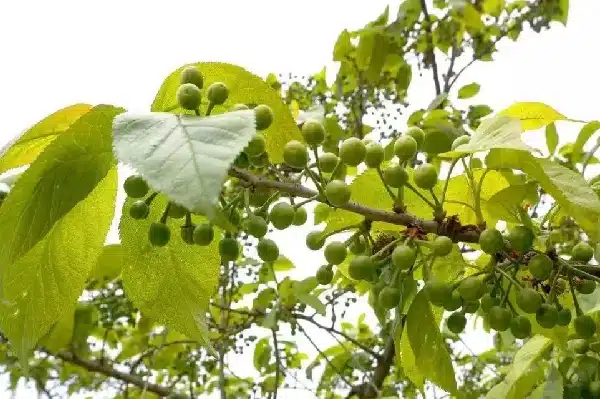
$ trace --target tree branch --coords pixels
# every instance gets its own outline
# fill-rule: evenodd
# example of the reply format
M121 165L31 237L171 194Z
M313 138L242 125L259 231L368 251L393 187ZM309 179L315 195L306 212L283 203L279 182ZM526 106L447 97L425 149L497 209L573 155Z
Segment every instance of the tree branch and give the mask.
M447 236L458 242L477 243L479 238L479 230L473 226L462 226L455 220L451 226L438 223L432 220L423 220L415 216L408 213L397 213L376 208L365 206L351 201L338 208L362 215L367 219L371 221L380 221L396 225L411 226L417 226L427 233L434 233ZM315 197L320 194L300 184L276 181L263 177L255 175L247 171L234 167L229 172L230 176L235 177L245 182L250 186L255 187L259 187L272 188L296 197L307 198ZM316 201L328 204L325 199L317 196Z
M79 366L91 372L96 372L101 374L124 382L135 386L139 388L156 394L162 397L166 397L174 393L169 388L156 384L144 381L141 377L119 371L109 366L104 365L97 361L82 358L71 352L61 351L57 353L48 353L62 360ZM179 395L178 398L186 398L186 396Z
M425 19L424 28L426 32L427 36L428 44L428 53L432 67L434 83L435 87L436 95L441 95L441 88L437 63L435 55L431 27L431 19L426 4L426 0L420 0L422 11Z

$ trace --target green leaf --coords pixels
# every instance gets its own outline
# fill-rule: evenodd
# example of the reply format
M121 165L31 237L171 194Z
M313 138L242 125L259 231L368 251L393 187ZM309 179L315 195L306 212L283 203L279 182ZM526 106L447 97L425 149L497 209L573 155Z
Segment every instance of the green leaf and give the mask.
M500 15L505 6L505 0L484 0L482 5L484 12L491 15L496 17Z
M559 137L557 132L555 123L550 123L550 124L546 126L545 130L546 142L550 155L554 154L559 141Z
M267 315L264 319L262 325L262 326L268 329L274 329L277 325L277 308L273 308Z
M326 307L316 295L302 293L298 293L296 296L299 302L303 303L311 307L317 311L321 315L325 316L326 312Z
M115 164L112 152L111 131L112 119L123 110L110 106L97 106L70 126L67 132L55 139L17 181L10 194L3 203L0 215L0 241L4 246L0 254L0 263L6 268L29 251L48 234L55 224L68 214L78 203L87 197Z
M545 382L537 387L529 397L529 399L563 399L563 379L561 374L558 369L554 366L552 366L547 377Z
M267 337L263 337L256 344L254 351L253 358L253 363L256 370L262 370L268 367L270 360L271 360L272 350Z
M71 106L64 108L48 116L23 133L14 140L6 144L4 148L0 149L0 173L10 169L22 166L33 162L40 153L57 137L66 131L80 118L91 110L92 106L85 104L76 104Z
M438 279L445 281L452 281L456 280L461 272L463 272L468 265L458 247L455 243L450 254L444 257L437 257L432 266L432 274Z
M560 22L566 27L569 13L569 0L559 0L559 9L557 13L554 17L553 19Z
M345 59L350 53L354 48L351 42L351 38L350 33L345 28L340 34L334 46L333 55L333 61L344 61Z
M288 258L284 256L279 256L279 257L273 264L273 269L276 271L287 271L291 270L295 268L295 266L292 261Z
M377 83L381 78L381 73L387 56L388 50L388 44L386 36L380 34L376 34L374 38L372 53L369 60L368 67L365 74L369 82Z
M114 119L114 153L120 161L134 168L148 183L154 190L162 192L171 200L185 207L191 211L212 217L223 184L232 163L256 132L254 111L244 110L202 118L195 116L164 113L131 114L125 113Z
M583 154L583 148L586 143L595 132L600 129L600 121L592 121L585 124L580 131L572 147L571 160L576 163L580 161Z
M118 277L121 273L123 265L123 255L122 246L119 244L111 244L103 247L102 251L90 276L90 277L100 281L105 280L112 280Z
M474 6L469 3L465 3L463 10L463 16L466 26L476 31L482 30L485 26L481 19L481 15Z
M9 312L1 314L0 324L3 332L9 339L14 349L23 362L30 351L38 342L58 322L57 329L63 331L69 328L61 325L61 317L72 313L78 298L82 293L87 279L100 254L113 217L117 180L116 168L112 168L85 198L52 224L52 228L25 253L12 261L4 263L2 270L3 298L11 305ZM93 150L88 148L88 164L79 164L81 176L75 179L74 169L67 170L60 167L60 162L67 162L58 151L57 146L76 157L67 143L83 137L75 133L61 136L32 165L28 170L31 174L22 178L11 195L19 195L23 209L19 210L11 204L12 211L3 213L1 218L14 212L26 217L28 208L44 209L44 201L52 202L55 206L77 190L62 191L70 187L66 182L71 179L85 187L85 179L91 178L92 171L85 169L99 166L93 161ZM37 196L30 192L29 197L22 197L24 192L36 189L35 185L29 185L28 178L39 175L40 182L53 181L62 183L54 192L49 193L38 187L50 196ZM49 166L44 157L48 152L57 156L54 167L39 174L40 165ZM50 343L59 347L64 341L61 336L58 342ZM86 147L86 141L79 141L81 148ZM43 221L36 221L31 226L37 226ZM8 205L10 195L2 208ZM50 223L52 219L47 217L46 221ZM8 252L8 247L2 252Z
M537 102L517 102L499 113L499 114L520 120L524 131L531 130L535 130L557 121L561 120L565 120L569 119L553 108L543 103Z
M40 339L39 346L43 347L51 351L56 352L67 347L71 341L73 335L75 311L74 305L69 308L71 309L63 309L63 314L50 329L49 333Z
M145 314L170 328L198 341L204 341L204 315L208 308L209 300L217 286L220 267L220 257L218 249L219 233L215 233L215 240L209 246L191 246L179 238L181 220L169 219L167 223L172 233L171 241L165 247L153 247L148 240L148 231L150 224L160 218L168 202L166 196L160 195L153 200L149 217L141 221L131 219L128 215L128 210L134 200L129 199L125 202L123 216L120 223L120 236L123 249L123 259L124 265L122 277L126 293L135 305ZM197 224L202 222L203 218L195 216L193 222Z
M521 185L512 185L503 189L492 196L486 203L486 211L496 220L502 220L511 223L519 223L520 221L518 208L521 208L523 202L527 200L532 203L537 202L537 184L533 182Z
M216 106L212 113L224 112L228 108L237 103L252 104L265 104L271 107L275 116L273 123L269 128L263 131L266 139L266 147L271 161L275 163L283 163L283 148L289 140L302 140L302 136L291 113L289 108L282 100L279 92L273 89L261 78L236 65L213 62L192 64L200 69L204 77L204 86L206 87L215 82L224 82L229 89L229 96L224 106ZM170 74L162 84L151 107L151 111L167 111L184 112L178 106L175 93L180 85L180 74L184 67L181 67ZM209 104L205 103L203 110Z
M531 178L538 181L541 187L557 201L575 220L594 241L600 239L600 199L581 175L550 160L541 158L536 158L526 151L510 150L492 150L486 158L486 165L493 169L508 168L521 170Z
M470 83L460 88L458 92L458 98L461 99L467 99L472 97L478 94L480 90L480 85L476 83Z
M320 203L318 204L317 204L314 210L314 224L317 225L321 223L326 221L333 210L333 208L325 204L321 203Z
M531 150L521 139L522 130L520 121L506 116L499 115L494 117L483 120L467 144L460 145L454 151L441 155L444 156L455 156L459 154L481 152L496 148L501 148L527 150Z
M439 108L447 99L449 94L444 92L435 97L434 99L429 105L427 108L427 112L429 112Z
M439 330L439 321L437 321L424 291L422 289L414 299L409 309L406 317L405 330L414 356L417 361L416 366L421 374L429 380L441 388L451 393L455 393L457 389L454 370L450 356L446 348L445 342Z
M537 364L548 352L552 346L552 340L546 337L540 335L536 335L528 341L516 354L511 367L504 380L492 388L485 397L487 399L498 399L521 398L525 397L528 392L520 392L516 389L517 385L522 378L527 375L531 368L538 366Z

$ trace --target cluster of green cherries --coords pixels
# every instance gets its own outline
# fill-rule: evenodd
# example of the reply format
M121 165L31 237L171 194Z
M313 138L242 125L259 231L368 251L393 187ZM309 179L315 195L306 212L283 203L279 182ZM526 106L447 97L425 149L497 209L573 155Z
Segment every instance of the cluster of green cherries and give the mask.
M450 331L458 334L464 330L466 323L466 314L476 312L480 309L492 329L502 332L508 330L517 338L522 339L529 337L532 332L532 324L527 314L534 316L536 321L542 328L549 329L559 326L567 326L573 322L576 339L591 340L596 333L597 327L593 317L583 314L575 301L576 317L573 319L571 310L561 305L558 299L567 289L567 284L571 284L573 293L590 294L596 289L596 281L571 276L567 261L533 250L534 235L528 227L521 225L514 227L505 235L493 228L484 230L480 235L479 244L482 251L492 256L489 266L484 272L466 277L457 282L449 283L433 279L426 282L425 289L432 304L453 312L447 319L447 326ZM587 263L593 257L593 249L588 243L581 242L573 248L571 262ZM521 278L522 282L517 281L517 273L522 270L527 270L529 274ZM509 299L509 291L516 288L515 305ZM501 263L497 261L499 254L506 260ZM564 278L571 279L569 283Z

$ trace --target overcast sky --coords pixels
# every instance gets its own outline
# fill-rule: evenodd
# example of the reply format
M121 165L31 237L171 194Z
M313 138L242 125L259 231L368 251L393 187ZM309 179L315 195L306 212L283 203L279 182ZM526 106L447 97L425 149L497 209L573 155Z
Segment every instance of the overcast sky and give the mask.
M0 108L3 112L0 130L0 146L51 112L77 102L114 104L135 111L148 110L156 91L164 78L173 70L184 64L197 61L221 61L235 63L263 76L270 72L291 72L306 74L317 72L325 65L330 65L332 47L340 31L345 28L358 28L376 17L389 2L393 15L396 11L399 1L305 0L301 2L275 0L233 1L171 1L111 0L94 1L76 0L0 1ZM573 0L567 29L557 24L551 31L538 35L526 33L517 44L507 42L502 44L494 62L479 64L463 75L462 85L475 81L483 85L477 101L501 109L516 101L544 101L571 118L587 120L600 118L600 110L597 105L600 86L595 42L600 35L597 17L600 13L600 1ZM297 230L277 236L281 250L300 266L319 265L320 255L297 250ZM433 99L431 78L426 75L416 81L410 92L410 100L418 107L425 106ZM490 345L489 337L480 336L472 341L476 352ZM572 136L581 127L559 124L559 134ZM534 133L532 141L544 148L544 143Z

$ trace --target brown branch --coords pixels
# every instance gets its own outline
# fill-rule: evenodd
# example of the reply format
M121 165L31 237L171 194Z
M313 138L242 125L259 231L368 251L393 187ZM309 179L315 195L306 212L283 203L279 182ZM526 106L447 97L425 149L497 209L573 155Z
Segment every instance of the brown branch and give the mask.
M363 205L351 201L338 208L362 215L370 221L380 221L396 225L411 226L417 226L427 233L434 233L448 236L457 242L477 243L479 238L479 231L472 226L459 226L453 225L453 229L448 229L446 225L438 223L432 220L423 220L415 216L408 213L397 213ZM327 201L323 197L318 197L319 193L300 184L296 183L282 182L255 175L247 171L234 167L229 172L230 176L235 177L247 183L249 186L271 188L291 195L296 197L307 198L317 197L317 201L327 204Z
M434 52L434 48L431 27L431 19L426 4L426 0L420 0L422 10L425 20L424 27L426 32L428 43L428 54L430 58L433 74L434 83L435 87L436 95L441 95L441 86L440 84L438 68Z
M48 353L62 360L79 366L91 372L95 372L124 382L135 386L139 388L155 394L162 397L166 397L174 393L169 388L156 384L144 381L141 377L119 371L109 366L104 365L97 361L82 358L71 352L61 351L57 353ZM186 398L186 396L177 395L178 398Z

